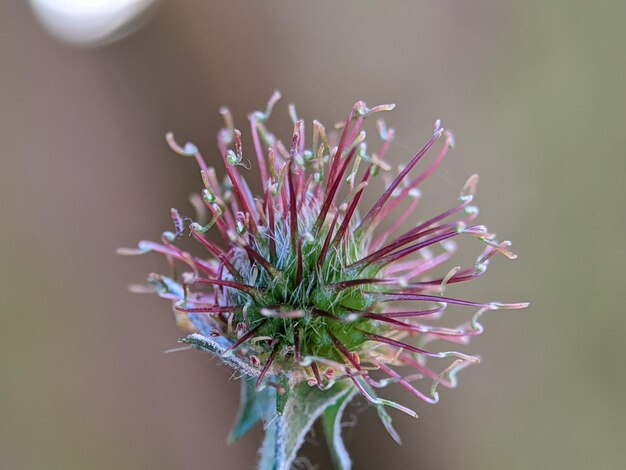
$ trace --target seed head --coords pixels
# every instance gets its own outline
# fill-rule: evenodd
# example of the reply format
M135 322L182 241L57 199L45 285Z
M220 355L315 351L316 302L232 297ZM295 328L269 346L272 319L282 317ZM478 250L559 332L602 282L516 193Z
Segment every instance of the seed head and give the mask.
M227 175L222 183L193 144L178 145L171 133L166 136L169 146L179 155L196 158L204 188L192 201L198 216L193 220L172 209L173 230L162 233L161 242L140 241L138 250L120 250L124 255L154 251L166 256L173 275L150 274L148 281L161 296L172 300L178 324L213 345L214 352L242 373L254 377L257 391L271 385L279 394L300 383L326 391L340 381L347 382L372 403L392 406L414 416L414 412L405 406L376 397L373 390L395 382L428 404L438 402L437 384L454 388L458 371L479 361L478 357L432 344L436 341L462 346L484 330L477 320L487 310L524 308L527 304L482 303L445 296L446 287L482 276L495 253L514 259L508 241L498 242L485 226L474 224L479 210L473 205L478 176L471 176L460 192L458 204L443 213L418 222L415 210L421 199L420 185L436 170L455 141L437 120L428 143L393 176L384 159L395 134L382 120L377 121L381 144L373 151L367 145L363 121L395 107L391 104L368 108L364 102L356 102L334 140L320 123L314 120L309 143L305 137L305 124L290 106L293 129L291 140L284 143L267 130L266 123L280 94L273 94L264 112L256 111L249 116L251 138L263 190L255 197L243 175L253 166L243 152L242 137L227 109L221 109L226 125L217 135L218 150ZM472 267L446 267L439 276L432 273L448 264L457 249L455 238L472 237L485 246ZM472 319L455 328L439 326L437 321L449 306L474 309ZM202 248L193 254L176 246L179 239L191 235ZM361 214L363 194L384 187L376 201ZM414 171L427 153L437 147L435 156L420 173ZM415 383L423 379L431 380L430 391L424 391ZM430 365L435 358L445 361L443 366ZM400 229L407 224L413 227L403 233Z

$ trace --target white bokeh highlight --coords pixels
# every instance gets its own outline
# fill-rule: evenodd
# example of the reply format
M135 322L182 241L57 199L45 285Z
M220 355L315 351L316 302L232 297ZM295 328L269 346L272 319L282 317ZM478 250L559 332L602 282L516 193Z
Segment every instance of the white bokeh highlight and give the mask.
M142 25L149 7L154 4L156 0L29 0L30 5L41 25L54 36L66 43L84 46L98 46L107 44L123 38L135 31Z

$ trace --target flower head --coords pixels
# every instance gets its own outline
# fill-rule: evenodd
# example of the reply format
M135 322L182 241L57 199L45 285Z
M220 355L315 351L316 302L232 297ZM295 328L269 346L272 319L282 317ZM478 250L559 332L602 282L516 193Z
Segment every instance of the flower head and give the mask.
M165 255L171 266L173 275L150 274L149 281L161 296L172 300L178 323L192 333L185 341L210 351L253 380L256 390L272 387L278 403L289 390L302 385L326 391L342 387L361 394L379 408L386 404L415 416L406 406L378 398L374 390L395 382L425 402L438 402L437 385L455 387L457 371L479 361L477 357L431 344L437 341L461 346L483 331L478 319L487 310L524 308L526 304L481 303L444 295L447 286L480 278L496 253L514 260L507 241L497 242L485 226L474 223L479 211L473 204L478 177L472 175L460 192L458 204L441 214L417 222L415 210L421 199L420 186L437 168L454 142L452 135L436 122L429 142L394 176L384 159L395 133L379 120L380 147L373 151L367 147L362 127L366 119L392 109L393 105L369 107L357 101L334 141L319 122L313 121L309 143L305 137L305 124L290 107L294 129L290 142L285 144L268 131L266 123L280 94L274 93L265 111L249 115L251 136L263 190L255 197L244 177L252 165L243 153L242 134L234 126L229 110L221 109L227 126L218 133L217 146L227 175L221 183L193 143L180 147L169 133L166 140L176 153L197 159L204 187L201 198L192 198L198 214L194 221L171 209L174 230L163 233L160 243L141 241L137 250L122 250L126 255L154 251ZM448 263L456 250L455 238L472 237L485 246L473 266L446 268L441 276L432 273ZM456 328L439 326L437 321L448 306L474 309L472 318ZM193 253L177 247L178 239L191 235L203 250ZM363 194L378 187L385 187L373 204L363 210ZM419 172L414 171L431 148L437 147L435 157ZM427 392L417 382L426 379L433 384ZM438 358L445 362L440 367L430 364ZM407 232L399 230L406 223L412 226Z

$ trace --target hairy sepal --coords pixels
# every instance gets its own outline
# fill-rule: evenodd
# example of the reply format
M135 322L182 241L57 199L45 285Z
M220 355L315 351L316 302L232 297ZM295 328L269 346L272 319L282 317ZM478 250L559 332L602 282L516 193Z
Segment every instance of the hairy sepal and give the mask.
M331 454L333 462L337 470L350 470L352 467L352 462L342 439L342 418L346 407L358 392L354 388L337 399L335 403L326 408L323 417L323 425L326 438Z
M329 389L323 390L310 386L306 383L301 383L292 387L281 415L275 414L270 420L265 430L265 438L260 453L259 470L289 470L307 434L318 417L324 413L328 408L338 403L342 398L354 394L355 390L351 384L345 381L336 383Z
M194 348L203 351L211 353L216 356L222 361L234 369L250 377L258 377L260 372L235 354L227 354L230 345L231 344L222 337L218 336L214 338L195 333L180 340L183 343L189 344Z

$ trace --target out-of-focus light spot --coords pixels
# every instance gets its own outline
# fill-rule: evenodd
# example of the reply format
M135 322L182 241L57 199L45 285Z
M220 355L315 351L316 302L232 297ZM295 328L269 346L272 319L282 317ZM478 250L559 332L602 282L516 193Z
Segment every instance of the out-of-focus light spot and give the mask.
M104 45L120 39L130 34L143 24L148 8L156 0L29 0L31 6L41 24L53 35L65 42L77 45L90 46Z

